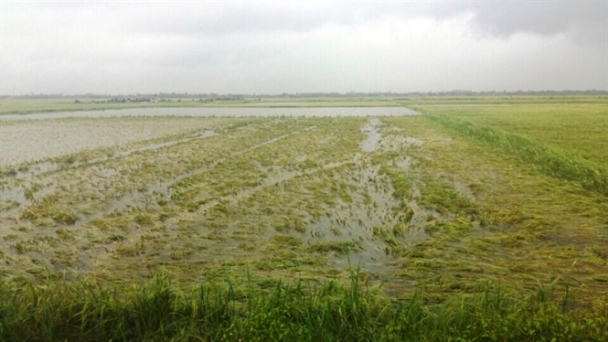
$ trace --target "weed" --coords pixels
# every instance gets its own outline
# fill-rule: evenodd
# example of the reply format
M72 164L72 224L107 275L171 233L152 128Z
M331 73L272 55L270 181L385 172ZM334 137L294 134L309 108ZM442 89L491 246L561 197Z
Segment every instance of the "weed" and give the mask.
M30 340L79 340L96 341L119 340L129 341L154 339L160 341L197 339L204 340L294 340L345 341L374 339L378 341L457 340L483 339L508 341L515 340L578 340L599 341L608 339L608 309L605 302L596 302L589 311L563 310L568 301L554 301L552 296L518 298L512 291L492 283L483 284L478 295L457 297L438 305L426 305L419 292L401 301L390 302L378 292L362 286L359 273L353 272L349 286L330 281L311 288L300 281L290 285L277 280L266 279L256 286L250 282L241 285L229 280L226 286L219 288L204 284L189 291L179 291L167 275L158 275L141 286L135 286L119 291L101 288L89 281L66 284L57 282L40 286L18 287L3 283L0 288L0 338L5 341Z

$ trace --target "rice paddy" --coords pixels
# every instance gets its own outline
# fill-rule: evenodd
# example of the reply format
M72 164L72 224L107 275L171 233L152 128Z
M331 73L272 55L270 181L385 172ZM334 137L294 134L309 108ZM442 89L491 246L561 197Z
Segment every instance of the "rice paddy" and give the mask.
M406 331L412 331L411 340L446 340L448 336L485 340L606 339L608 312L601 303L608 299L608 204L606 187L608 119L603 103L522 103L438 106L420 101L412 107L423 115L403 116L302 117L298 116L243 117L144 117L68 118L48 120L0 121L3 142L0 183L0 275L3 295L13 303L2 307L1 337L19 332L24 339L45 340L45 334L18 330L18 323L48 322L48 340L98 338L102 340L194 340L196 335L206 340L285 340L289 339L358 340L377 334L379 340L405 340ZM155 306L151 310L174 312L174 319L131 316L144 311L136 303ZM46 306L64 307L66 311L30 320ZM42 296L40 310L30 313L27 302ZM224 318L194 313L199 308L221 312ZM114 313L115 318L84 308L89 305ZM526 321L539 323L538 330L524 327ZM70 296L54 298L52 291L65 291ZM121 289L125 295L113 295L110 289ZM60 317L79 317L71 324ZM211 292L214 299L196 301ZM263 311L277 313L261 319ZM484 316L489 326L477 325ZM428 329L414 328L430 321ZM497 305L488 310L489 298Z

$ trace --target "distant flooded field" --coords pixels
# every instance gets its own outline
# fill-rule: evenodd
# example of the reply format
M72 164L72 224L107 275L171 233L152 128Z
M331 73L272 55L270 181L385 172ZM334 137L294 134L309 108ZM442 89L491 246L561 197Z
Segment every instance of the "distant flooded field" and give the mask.
M112 117L108 118L75 118L48 120L16 120L0 122L0 166L7 166L49 158L91 149L116 147L140 141L158 138L169 135L187 134L212 127L220 122L225 123L226 119L204 118L175 118L157 117L153 118L133 117L127 118Z
M398 116L417 115L415 111L401 107L391 107L343 108L139 108L116 110L40 113L23 115L0 115L0 167L77 152L82 150L118 146L124 144L161 137L167 135L184 134L193 130L200 130L217 124L220 118L271 117L354 117L377 116Z
M167 116L208 117L279 117L283 116L288 117L355 117L378 116L399 116L416 115L420 113L404 107L330 107L324 108L319 108L137 108L114 110L76 111L21 114L1 115L0 120L23 120L69 118L84 118L146 116L146 117Z

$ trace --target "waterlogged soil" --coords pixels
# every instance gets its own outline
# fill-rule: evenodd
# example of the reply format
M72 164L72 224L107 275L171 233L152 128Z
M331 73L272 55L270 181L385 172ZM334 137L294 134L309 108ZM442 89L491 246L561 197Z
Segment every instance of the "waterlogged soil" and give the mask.
M354 268L360 268L360 276L370 284L382 284L389 295L400 296L420 288L438 299L452 292L475 292L483 281L496 280L527 285L561 276L568 285L590 294L606 293L601 274L607 274L608 241L603 203L552 179L545 179L445 133L421 117L388 117L310 118L275 117L269 118L127 118L97 119L100 124L120 120L145 128L166 125L140 141L124 143L15 165L17 172L0 177L0 279L94 278L106 283L123 284L141 281L162 270L184 284L248 277L265 281L297 278L305 280L347 279ZM84 118L28 122L33 125L45 124L51 132ZM553 203L549 190L565 194L564 200ZM562 220L555 207L568 214L569 220ZM576 213L582 202L589 207ZM508 180L518 180L521 188Z

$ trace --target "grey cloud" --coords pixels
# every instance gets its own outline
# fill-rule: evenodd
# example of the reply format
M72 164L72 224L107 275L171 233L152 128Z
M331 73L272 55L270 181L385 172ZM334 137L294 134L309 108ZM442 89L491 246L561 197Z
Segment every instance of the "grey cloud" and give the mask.
M67 11L73 13L73 19L86 12L94 12L118 30L125 29L134 34L158 34L188 36L215 36L267 32L309 32L329 25L348 26L357 26L390 18L405 20L422 17L444 20L467 12L474 14L473 23L483 32L496 37L507 37L522 32L543 35L572 34L575 39L585 42L606 40L606 32L608 4L604 1L553 2L539 1L493 1L489 2L451 2L429 3L420 2L354 3L315 3L309 4L301 2L221 3L209 2L189 3L179 3L169 6L165 3L108 3L98 2L30 4L10 3L7 7L14 10L28 10L35 9L50 10L56 13Z
M344 25L352 25L357 20L346 11L341 11L334 5L317 4L313 6L300 3L277 5L258 4L252 3L229 3L220 5L216 4L197 3L189 4L168 10L164 7L157 5L147 11L147 17L141 17L135 20L127 21L126 25L137 32L149 32L178 35L191 35L195 36L224 35L246 33L271 32L275 33L288 32L306 32L333 23Z
M562 33L569 33L574 35L575 39L585 41L594 41L599 42L606 41L606 34L607 2L559 2L551 3L534 1L521 3L479 3L472 6L476 13L475 20L481 29L493 35L506 37L519 32L527 32L544 35L554 35Z
M355 26L375 21L380 21L390 17L406 20L423 16L442 20L468 12L474 14L473 21L482 32L499 37L506 37L522 32L542 35L573 34L575 39L583 41L604 41L606 37L606 21L607 5L605 1L578 2L502 1L498 2L424 3L333 3L308 5L304 3L231 3L224 4L204 3L186 4L169 9L161 4L151 4L144 9L139 5L127 4L115 7L125 9L126 14L133 11L142 11L147 15L134 20L125 17L128 26L137 31L151 31L157 33L185 35L220 35L262 32L303 32L310 31L330 25Z
M37 92L144 92L148 91L253 92L314 91L395 91L469 89L548 89L605 88L606 62L606 3L545 2L379 3L298 3L132 2L27 3L10 2L2 5L1 44L3 55L1 69L1 90L8 93Z

